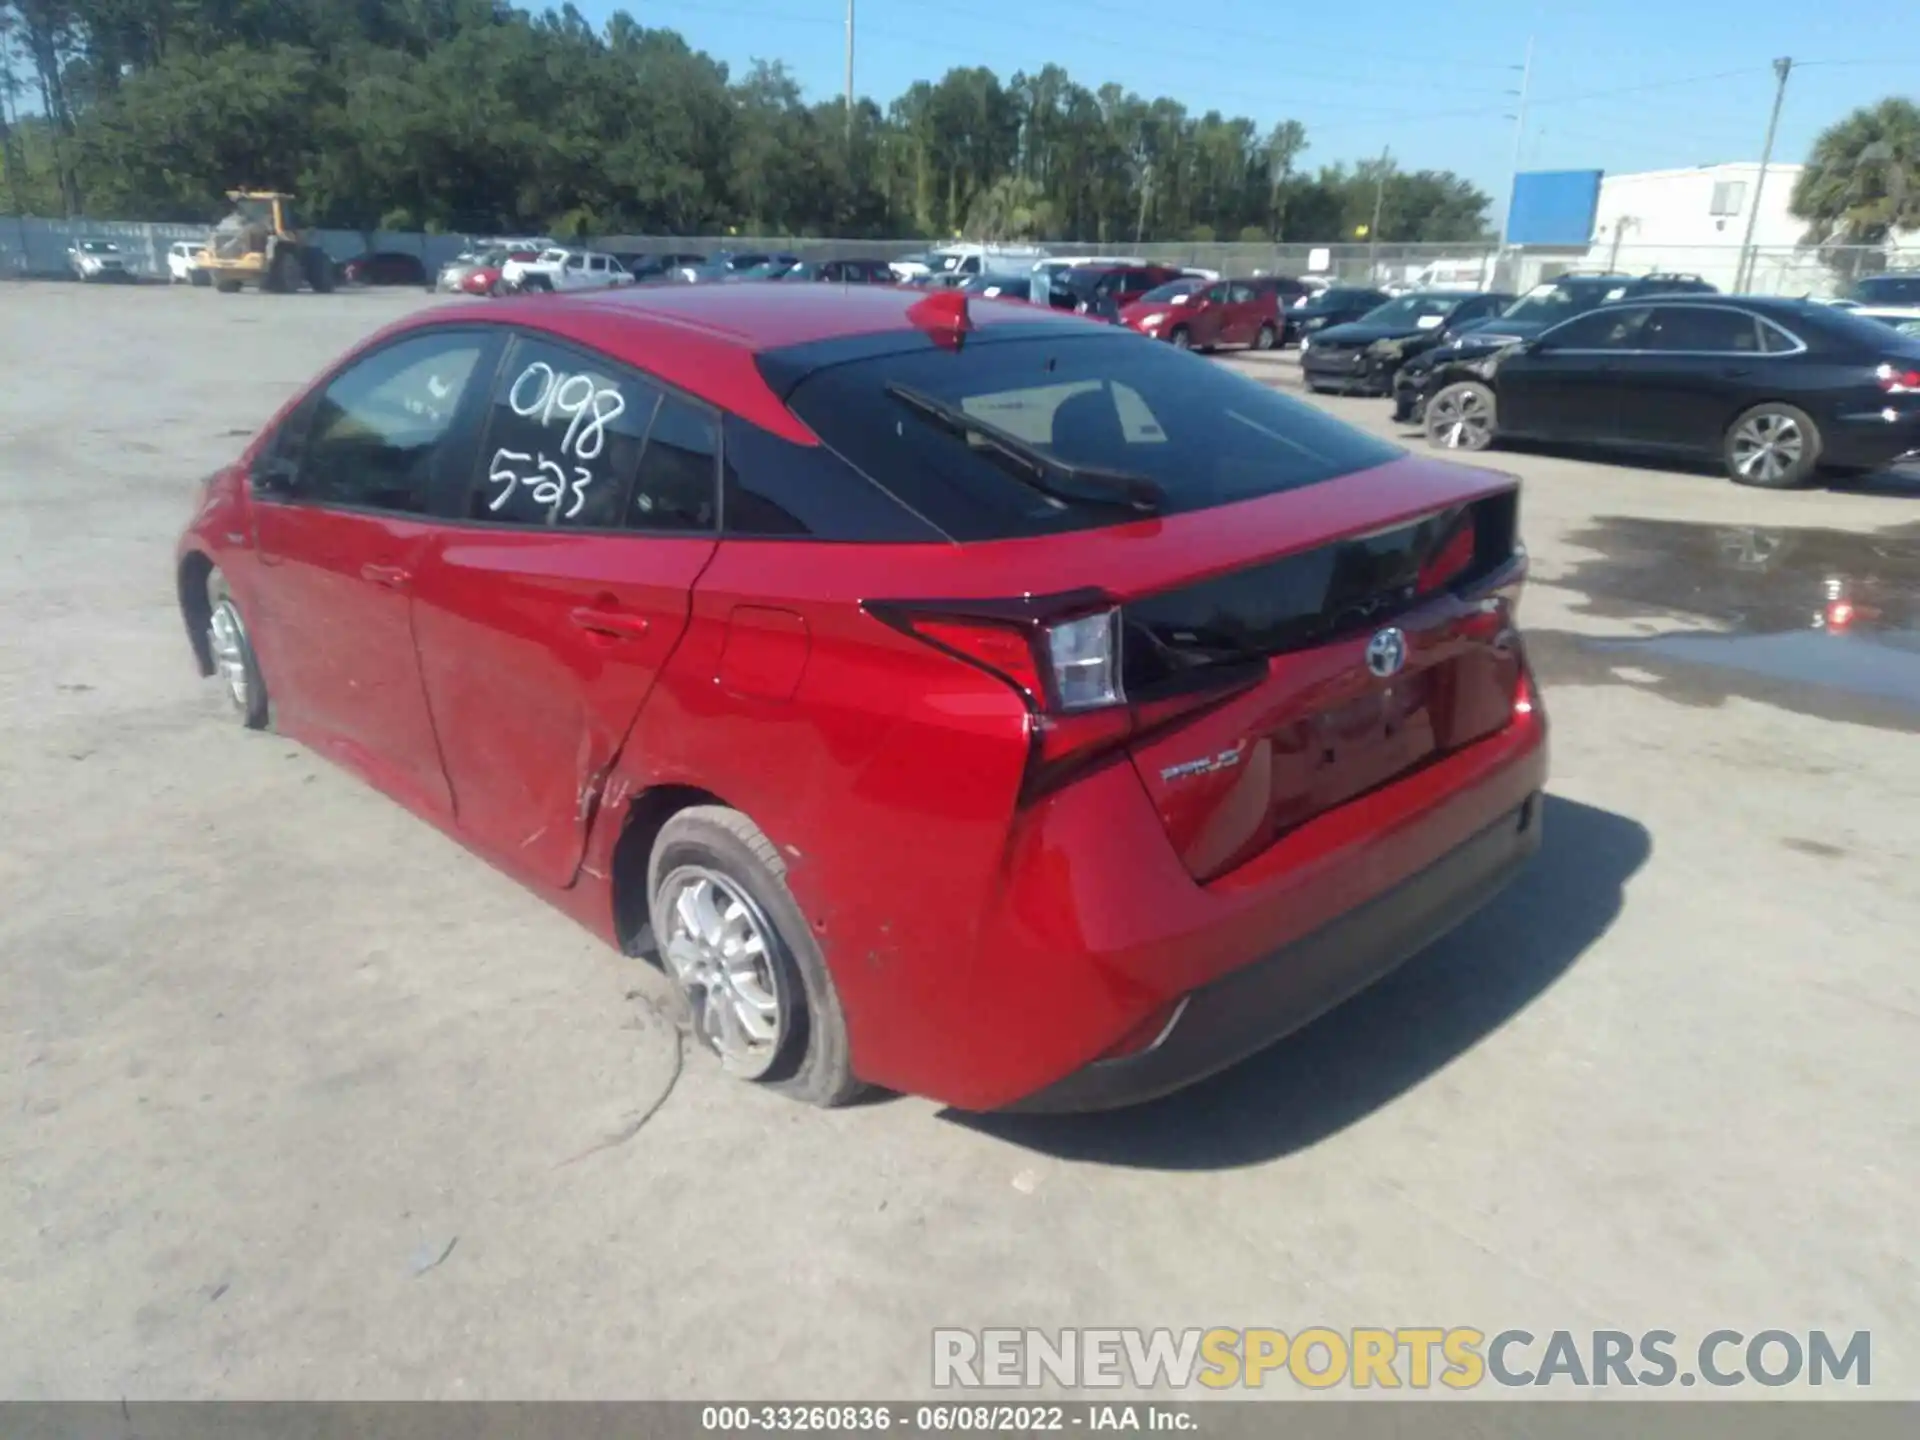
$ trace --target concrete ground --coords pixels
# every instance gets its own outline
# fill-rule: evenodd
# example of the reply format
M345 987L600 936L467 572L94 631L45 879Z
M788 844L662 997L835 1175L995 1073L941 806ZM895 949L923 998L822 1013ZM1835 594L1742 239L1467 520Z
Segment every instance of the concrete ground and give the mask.
M9 1397L900 1397L927 1392L933 1326L1466 1326L1535 1330L1871 1330L1875 1395L1920 1396L1920 1284L1910 1220L1920 1176L1920 1005L1913 965L1920 925L1920 718L1826 688L1755 682L1634 642L1679 631L1710 637L1753 609L1713 557L1788 544L1906 584L1883 534L1920 518L1920 483L1890 475L1852 492L1752 493L1712 475L1537 453L1494 457L1525 478L1524 523L1537 574L1522 613L1539 641L1556 739L1547 848L1525 880L1455 935L1313 1029L1196 1090L1132 1114L1050 1121L965 1119L909 1098L821 1114L726 1080L659 1018L660 985L385 799L281 738L244 734L192 668L174 604L169 552L198 478L231 454L299 382L420 295L292 296L0 286L0 1009L7 1223L0 1227L0 1394ZM1387 434L1384 401L1328 400L1328 408ZM1296 377L1287 357L1239 362L1282 385Z

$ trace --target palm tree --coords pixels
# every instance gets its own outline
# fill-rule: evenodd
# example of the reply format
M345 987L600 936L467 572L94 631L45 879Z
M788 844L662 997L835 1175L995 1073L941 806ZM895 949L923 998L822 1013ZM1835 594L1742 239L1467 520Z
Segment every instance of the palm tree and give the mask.
M1891 96L1870 107L1859 108L1820 134L1792 192L1790 212L1810 225L1805 243L1821 246L1881 246L1896 232L1920 230L1920 105Z

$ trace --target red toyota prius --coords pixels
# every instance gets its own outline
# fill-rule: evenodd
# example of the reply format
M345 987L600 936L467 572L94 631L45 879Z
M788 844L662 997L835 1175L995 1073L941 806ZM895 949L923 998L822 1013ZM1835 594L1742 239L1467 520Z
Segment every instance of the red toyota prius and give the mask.
M429 311L387 329L330 368L207 486L177 552L179 601L201 671L222 681L247 726L275 726L349 767L631 955L657 954L686 997L693 1031L734 1075L832 1105L873 1083L971 1109L1093 1109L1146 1100L1220 1069L1308 1022L1449 929L1514 875L1540 841L1546 730L1514 616L1525 568L1511 477L1418 458L1203 359L1070 315L881 287L698 285Z

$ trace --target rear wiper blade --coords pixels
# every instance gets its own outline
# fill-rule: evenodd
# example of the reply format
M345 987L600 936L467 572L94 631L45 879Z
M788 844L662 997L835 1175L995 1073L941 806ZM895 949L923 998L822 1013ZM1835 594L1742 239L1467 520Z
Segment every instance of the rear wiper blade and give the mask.
M976 437L985 447L1012 464L1004 467L1016 479L1050 498L1071 503L1119 505L1142 514L1159 514L1167 504L1164 490L1150 477L1123 470L1067 463L958 407L896 382L887 382L885 393L959 437Z

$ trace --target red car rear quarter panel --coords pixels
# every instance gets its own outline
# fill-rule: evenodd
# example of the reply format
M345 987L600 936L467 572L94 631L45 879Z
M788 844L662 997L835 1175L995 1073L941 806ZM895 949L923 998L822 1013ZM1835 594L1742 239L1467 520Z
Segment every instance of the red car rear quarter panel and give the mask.
M842 596L820 599L827 570L858 595L863 562L878 556L881 571L902 569L899 555L861 548L730 541L723 543L695 590L687 632L641 717L621 768L622 794L671 784L702 788L751 816L785 856L790 885L830 966L844 1006L857 1071L876 1083L940 1095L967 1062L941 1012L949 986L972 984L978 928L1001 879L1007 837L1027 759L1027 714L1020 699L999 680L889 629ZM749 671L760 683L742 685L728 658L741 642L740 610L751 610L753 647L763 662ZM786 698L795 650L793 621L769 621L769 612L805 621L804 669Z

